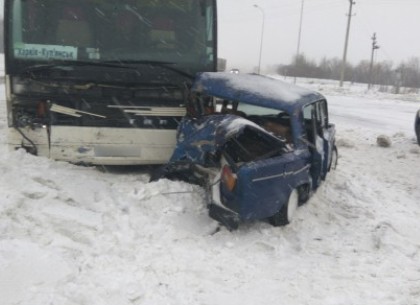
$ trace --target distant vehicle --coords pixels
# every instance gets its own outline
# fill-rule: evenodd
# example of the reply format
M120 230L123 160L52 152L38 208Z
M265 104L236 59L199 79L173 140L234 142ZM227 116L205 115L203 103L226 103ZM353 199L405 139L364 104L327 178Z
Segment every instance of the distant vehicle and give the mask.
M8 144L11 149L23 148L34 154L74 163L117 165L142 164L163 164L168 161L176 144L176 132L178 124L186 112L187 93L197 72L217 71L216 0L186 0L164 1L138 0L4 0L6 98L8 123Z
M192 98L189 112L180 125L177 138L177 146L169 163L151 178L165 177L171 179L181 179L202 185L206 189L210 216L231 229L237 228L240 222L261 219L267 219L275 226L288 224L292 219L295 209L307 200L337 163L337 149L335 145L335 126L329 122L327 101L321 94L267 77L254 74L234 74L228 73L203 73L198 76L192 88Z
M417 139L418 144L420 145L420 110L418 110L416 114L415 121L415 131Z
M240 72L239 69L232 69L231 68L230 73L237 74Z

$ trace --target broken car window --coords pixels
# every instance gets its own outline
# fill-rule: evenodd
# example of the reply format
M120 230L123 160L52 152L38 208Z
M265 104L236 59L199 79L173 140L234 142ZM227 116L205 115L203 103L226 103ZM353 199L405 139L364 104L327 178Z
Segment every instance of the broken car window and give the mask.
M275 138L270 138L257 130L250 128L245 128L242 133L238 134L227 142L225 147L225 151L232 159L236 163L248 162L280 155L287 150L284 143L275 140Z

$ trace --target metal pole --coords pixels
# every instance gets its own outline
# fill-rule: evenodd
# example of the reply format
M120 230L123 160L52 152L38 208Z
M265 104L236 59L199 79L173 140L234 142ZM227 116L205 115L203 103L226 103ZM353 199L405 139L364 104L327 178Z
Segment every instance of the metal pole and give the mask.
M371 39L372 39L372 46L371 57L369 73L369 81L368 88L369 90L372 86L373 82L373 70L374 54L375 50L379 49L379 46L377 45L376 38L376 33L374 33Z
M300 51L300 44L301 40L302 26L303 16L304 4L304 0L302 0L301 4L300 21L298 35L297 50L295 60L295 67L296 71L295 72L297 71L297 62ZM295 73L294 82L295 84L296 82L296 75Z
M344 51L342 63L341 72L340 83L340 87L342 87L345 74L346 59L347 55L348 42L349 38L350 26L352 14L352 8L356 3L355 1L349 0L350 4L348 17L346 33Z
M259 74L260 74L261 68L261 61L262 53L263 41L264 29L265 17L264 10L259 6L255 4L254 3L254 7L259 9L261 11L262 15L262 19L261 36L260 45L259 56L258 73Z

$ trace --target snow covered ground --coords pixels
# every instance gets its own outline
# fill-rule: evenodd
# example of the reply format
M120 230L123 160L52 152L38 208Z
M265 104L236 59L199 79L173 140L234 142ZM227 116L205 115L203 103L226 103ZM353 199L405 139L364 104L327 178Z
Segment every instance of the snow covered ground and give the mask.
M32 156L21 151L9 152L5 146L6 128L4 86L0 86L0 305L53 305L198 304L209 305L304 304L317 305L336 304L420 305L420 149L415 143L413 125L415 112L420 106L420 96L401 96L364 91L363 87L353 86L338 90L335 84L310 82L301 85L319 90L328 97L332 123L336 123L339 152L339 165L308 203L297 210L297 220L285 227L275 228L262 221L243 225L235 233L222 229L216 233L217 223L208 217L201 189L187 184L164 180L148 184L148 175L144 168L108 169L81 167ZM376 146L376 137L382 134L389 136L393 142L390 148Z

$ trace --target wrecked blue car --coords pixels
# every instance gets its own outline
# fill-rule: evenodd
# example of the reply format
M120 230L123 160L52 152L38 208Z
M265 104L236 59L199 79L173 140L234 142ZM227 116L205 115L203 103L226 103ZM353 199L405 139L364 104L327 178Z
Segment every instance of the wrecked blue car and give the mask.
M198 75L193 85L188 106L188 114L181 122L178 130L177 145L170 160L156 176L184 180L202 185L206 191L210 216L230 229L236 229L241 222L266 219L275 226L285 225L290 222L297 207L307 201L337 162L337 149L335 145L335 127L329 121L327 101L321 94L268 77L252 74L237 74L218 72L209 72Z
M420 145L420 110L418 110L416 114L414 128L415 126L415 131L418 145Z

